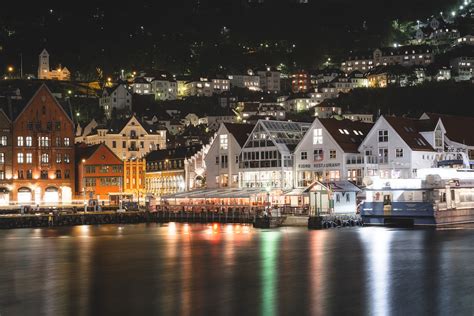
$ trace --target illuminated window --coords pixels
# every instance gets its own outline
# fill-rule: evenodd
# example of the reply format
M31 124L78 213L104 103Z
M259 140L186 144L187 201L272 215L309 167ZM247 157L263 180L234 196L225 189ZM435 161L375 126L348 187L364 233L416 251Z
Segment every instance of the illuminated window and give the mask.
M25 143L27 147L31 147L32 145L32 138L31 136L27 136L25 139Z
M26 153L26 163L31 164L32 162L32 153Z
M23 146L24 144L24 140L22 136L18 136L20 137L17 137L17 146Z
M64 138L64 146L70 146L70 139L68 138Z
M18 153L17 156L17 162L20 163L24 163L24 157L23 153Z
M323 140L322 129L320 128L313 130L313 144L323 144Z
M227 150L228 148L228 135L226 134L224 134L219 136L220 149L223 150Z
M42 154L41 157L41 163L49 163L49 155L45 153L46 154Z

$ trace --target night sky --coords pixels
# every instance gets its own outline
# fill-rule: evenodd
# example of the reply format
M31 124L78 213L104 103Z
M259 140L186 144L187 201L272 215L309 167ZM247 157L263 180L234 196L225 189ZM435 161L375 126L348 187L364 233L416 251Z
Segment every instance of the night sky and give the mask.
M10 64L18 64L19 54L23 54L25 72L36 73L37 56L44 46L50 51L52 65L61 63L73 70L89 71L100 65L108 71L116 71L122 67L142 67L153 62L154 67L161 68L170 64L194 63L189 60L189 47L191 43L206 43L200 46L223 45L226 40L233 43L258 43L265 40L287 40L297 44L301 51L297 53L308 63L324 57L323 51L329 54L353 48L359 49L381 42L393 19L408 20L422 19L443 10L449 10L460 1L422 0L379 1L373 0L337 0L325 1L311 0L308 5L291 5L282 0L276 0L255 7L241 0L175 0L171 1L134 1L124 5L101 5L94 1L77 2L73 5L65 2L58 5L36 2L26 5L19 1L2 4L0 15L0 68ZM230 30L225 38L222 34L223 26ZM202 56L208 53L202 48L196 55ZM222 60L223 65L232 61ZM202 60L202 67L208 64Z

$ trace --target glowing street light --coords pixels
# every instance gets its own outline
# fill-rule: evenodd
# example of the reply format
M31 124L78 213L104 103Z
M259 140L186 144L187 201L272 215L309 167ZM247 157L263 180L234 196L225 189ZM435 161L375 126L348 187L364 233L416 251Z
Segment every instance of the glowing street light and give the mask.
M12 73L14 71L14 67L12 66L8 66L7 70L8 70L9 73Z

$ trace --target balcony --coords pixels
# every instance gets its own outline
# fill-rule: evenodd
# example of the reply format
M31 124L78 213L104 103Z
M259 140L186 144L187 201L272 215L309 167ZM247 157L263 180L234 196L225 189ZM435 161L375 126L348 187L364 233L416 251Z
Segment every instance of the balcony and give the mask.
M139 148L137 147L130 147L129 146L128 151L133 151L134 152L139 151Z
M357 165L361 166L368 165L376 165L379 163L378 158L377 156L367 156L355 155L353 156L348 156L346 160L346 164L349 165Z

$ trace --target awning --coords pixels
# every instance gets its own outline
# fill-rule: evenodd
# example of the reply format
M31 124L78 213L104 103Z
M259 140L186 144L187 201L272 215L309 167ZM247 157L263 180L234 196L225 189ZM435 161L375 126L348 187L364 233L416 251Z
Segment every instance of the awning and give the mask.
M298 188L294 189L287 191L282 194L285 196L297 196L308 195L308 192L306 192L306 188Z
M357 186L351 182L346 180L342 180L340 181L336 181L322 182L316 181L305 189L305 192L310 192L314 186L319 185L320 185L330 191L335 192L358 192L362 190Z
M250 198L257 195L262 194L267 194L266 189L262 188L222 188L218 189L205 189L181 192L160 197L165 200L174 199L203 199L226 198L232 198L236 199L245 198Z

